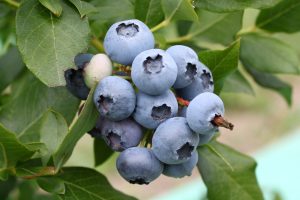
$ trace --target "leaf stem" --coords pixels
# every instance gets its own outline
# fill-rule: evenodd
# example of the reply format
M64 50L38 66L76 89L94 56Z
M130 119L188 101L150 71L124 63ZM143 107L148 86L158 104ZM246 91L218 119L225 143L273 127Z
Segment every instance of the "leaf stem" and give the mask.
M33 172L32 175L23 176L20 178L27 179L32 179L42 176L52 176L56 174L56 172L55 167L51 166L46 166L48 167L45 167L38 172Z
M93 37L91 41L91 44L100 52L104 52L104 49L103 44L98 38L94 37Z
M257 28L258 27L254 26L252 27L251 27L247 29L243 29L239 31L236 35L236 38L238 38L243 35L246 34L250 33L254 33L257 32Z
M191 38L194 36L192 34L189 34L182 36L172 39L166 42L169 44L178 43L180 43L185 42L191 40Z
M12 6L16 8L19 8L20 7L20 3L13 0L3 0L3 1Z
M152 32L158 31L160 29L167 26L168 24L169 26L170 20L168 19L166 19L160 23L152 28L151 29Z

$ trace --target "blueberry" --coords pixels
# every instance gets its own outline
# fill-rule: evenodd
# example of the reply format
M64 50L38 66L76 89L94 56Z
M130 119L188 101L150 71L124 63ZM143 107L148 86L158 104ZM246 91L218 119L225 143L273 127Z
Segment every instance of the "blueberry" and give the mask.
M223 119L224 111L224 105L222 100L218 96L213 93L208 92L204 92L195 97L190 103L187 109L186 117L189 125L191 129L197 133L202 134L208 134L211 132L216 132L219 126L222 126L231 129L233 128L233 125Z
M199 142L198 146L201 146L210 142L215 135L217 133L214 131L210 131L212 132L208 132L207 134L199 134L200 141Z
M213 92L214 88L214 86L212 74L208 68L202 64L201 63L202 66L200 71L197 76L192 82L191 84L186 87L179 89L176 90L177 95L183 98L184 99L191 101L194 98L199 94L205 92Z
M192 83L192 82L197 76L198 72L200 72L200 70L201 66L199 60L198 62L198 57L196 53L190 48L186 46L180 45L176 45L169 48L168 48L166 52L172 56L176 63L178 68L178 72L177 76L176 81L173 86L175 88L183 88L187 86Z
M142 92L137 93L137 99L135 111L134 110L133 116L136 121L144 127L151 129L155 129L160 123L171 117L176 116L178 110L178 106L177 101L173 93L169 89L168 91L158 96L154 96L148 95Z
M87 86L91 88L95 85L102 79L112 74L112 64L110 60L107 55L103 54L96 54L96 56L95 54L87 65L86 63L86 67L84 69L84 79Z
M167 91L174 83L176 79L177 73L177 66L175 62L171 56L164 51L159 49L151 49L143 52L138 55L134 60L132 66L131 76L134 83L139 89L145 93L152 95L159 95Z
M104 45L105 51L111 59L115 62L125 65L131 65L134 59L137 55L143 51L154 48L155 43L153 34L149 29L144 23L140 21L135 19L118 22L112 25L107 32L104 41Z
M69 69L64 72L64 76L66 81L66 86L69 92L75 96L76 97L82 100L86 100L88 96L90 90L86 85L84 81L82 69L74 70L76 69Z
M191 158L188 161L181 164L170 165L166 164L164 166L163 174L167 176L177 178L181 178L185 176L190 176L192 173L192 171L196 165L198 161L198 155L197 151L194 151L192 154Z
M124 179L133 184L148 184L154 180L159 177L163 170L163 164L156 158L151 150L146 148L137 147L133 147L125 150L121 153L117 159L116 165L119 173Z
M119 121L127 118L131 115L134 110L135 106L136 98L134 90L131 84L126 80L119 77L113 76L108 76L101 80L98 84L94 94L94 102L101 116L105 117L113 121Z
M85 53L80 53L76 55L74 59L74 62L78 69L84 69L87 63L89 63L93 56L93 54Z
M167 120L159 125L156 130L153 136L152 141L152 149L156 157L162 162L168 164L178 164L183 163L187 161L191 158L192 154L195 150L199 142L199 135L193 132L189 127L185 118L183 117L175 117Z
M101 134L104 140L111 149L115 151L122 151L130 147L132 147L137 146L140 142L143 136L142 129L139 124L138 124L133 120L129 118L130 119L127 119L115 122L110 120L106 119L103 120L101 126Z

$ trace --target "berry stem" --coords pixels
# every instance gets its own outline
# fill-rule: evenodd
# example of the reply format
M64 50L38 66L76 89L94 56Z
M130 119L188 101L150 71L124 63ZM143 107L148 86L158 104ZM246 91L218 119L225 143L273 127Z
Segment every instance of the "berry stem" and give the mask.
M151 148L152 143L152 139L153 135L152 130L148 129L145 131L144 142L144 147L148 148L146 147L150 146Z
M178 101L179 105L184 106L188 106L190 102L189 101L184 99L180 97L176 97L177 101Z
M218 115L216 115L212 121L213 124L219 127L223 127L228 129L233 130L234 126L233 124L225 120L222 116Z

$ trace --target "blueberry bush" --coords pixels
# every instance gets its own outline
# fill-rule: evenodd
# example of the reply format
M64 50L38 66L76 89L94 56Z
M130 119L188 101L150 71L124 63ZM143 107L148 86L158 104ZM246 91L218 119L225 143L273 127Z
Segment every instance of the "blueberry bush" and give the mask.
M299 48L291 38L300 30L300 4L298 0L94 0L1 0L0 8L0 199L116 199L137 199L113 188L104 175L94 169L83 167L64 167L79 140L87 132L94 138L94 149L95 167L104 163L115 151L120 152L116 162L116 167L122 177L132 184L161 184L154 180L162 174L177 178L189 175L194 167L198 169L207 188L207 199L225 199L261 200L263 196L255 176L256 160L216 141L222 126L233 130L233 124L224 120L224 104L218 96L221 92L253 94L253 84L276 91L290 106L292 91L291 85L280 79L277 74L299 74ZM255 20L248 24L246 20L249 10L255 12ZM254 80L250 85L249 76ZM236 126L234 131L239 132Z

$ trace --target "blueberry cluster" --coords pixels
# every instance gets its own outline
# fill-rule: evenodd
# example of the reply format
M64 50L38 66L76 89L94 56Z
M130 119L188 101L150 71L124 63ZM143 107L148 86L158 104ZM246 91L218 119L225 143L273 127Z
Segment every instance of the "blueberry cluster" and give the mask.
M213 93L214 87L212 74L208 68L200 62L197 55L191 48L181 45L172 46L166 50L155 49L155 40L149 28L139 20L128 20L115 23L111 26L106 35L104 41L105 52L112 61L127 66L131 66L129 75L133 83L126 80L121 76L111 75L111 61L103 54L97 57L84 54L76 57L74 62L78 65L78 70L82 69L83 76L88 74L96 78L88 78L84 77L84 81L79 81L79 86L83 82L90 86L99 81L94 93L94 102L100 114L100 117L95 127L90 133L93 137L102 138L112 150L121 152L117 160L116 166L121 176L130 183L147 184L163 174L167 176L179 178L190 175L198 160L198 155L196 151L197 146L208 143L217 131L220 126L232 129L234 125L224 120L224 106L222 100Z

